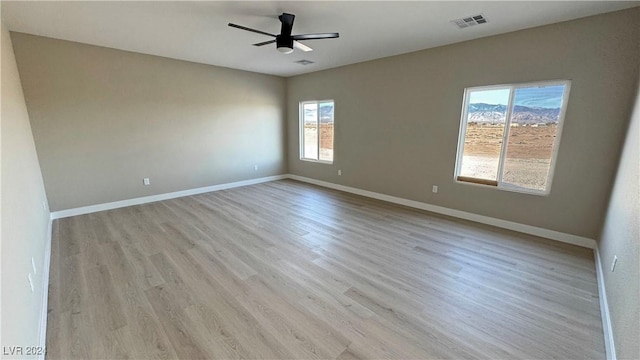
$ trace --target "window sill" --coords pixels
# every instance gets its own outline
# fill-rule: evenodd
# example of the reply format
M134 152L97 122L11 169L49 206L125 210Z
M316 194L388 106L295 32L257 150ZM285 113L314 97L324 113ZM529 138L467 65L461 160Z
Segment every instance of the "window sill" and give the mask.
M333 164L333 161L317 160L314 159L300 158L301 161L316 163L331 165Z
M550 192L550 189L544 190L536 190L528 189L520 187L513 185L500 184L496 185L490 185L478 183L467 181L461 181L457 179L453 179L455 183L467 185L489 189L512 192L520 193L529 195L544 196L548 196Z

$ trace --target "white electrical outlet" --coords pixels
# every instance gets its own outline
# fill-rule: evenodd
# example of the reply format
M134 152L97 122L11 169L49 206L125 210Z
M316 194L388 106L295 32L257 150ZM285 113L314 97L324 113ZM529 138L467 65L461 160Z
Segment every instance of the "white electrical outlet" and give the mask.
M254 171L258 171L258 165L254 165Z
M618 259L617 256L614 256L614 258L612 262L611 268L611 272L614 272L615 270L615 269L617 262Z
M147 186L150 185L150 179L148 178L144 178L143 181L143 185Z
M28 275L28 281L32 292L34 292L34 287L32 277L30 272Z
M338 170L338 176L341 176L342 174L341 170Z
M432 190L433 193L438 193L438 187L437 185L433 185Z
M37 273L37 271L34 259L32 256L31 261L31 262L34 274L35 276Z

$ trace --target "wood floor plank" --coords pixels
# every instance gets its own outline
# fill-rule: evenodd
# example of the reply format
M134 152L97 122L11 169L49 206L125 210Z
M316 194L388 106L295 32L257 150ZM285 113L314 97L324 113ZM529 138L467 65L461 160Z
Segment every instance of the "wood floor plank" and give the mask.
M188 253L174 254L175 261L179 263L181 269L194 275L185 279L193 287L199 289L196 295L199 301L196 305L189 307L187 311L197 314L208 329L210 333L219 335L238 354L238 358L295 358L292 354L285 348L275 335L265 330L243 304L237 301L235 294L241 294L242 279L238 278L211 254L195 247ZM234 344L243 344L242 349ZM249 352L249 356L244 356L245 351Z
M74 218L65 218L57 221L59 230L58 231L60 238L65 240L59 244L61 258L66 258L72 255L77 255L80 251L79 244L81 237L78 232L74 227L77 222Z
M147 289L164 283L164 280L157 269L148 257L143 255L141 251L138 248L137 244L120 243L122 250L133 270L134 275L138 284L141 284L145 290Z
M170 292L172 295L172 299L176 301L172 305L177 308L181 309L185 309L190 306L196 304L194 297L193 291L190 287L186 285L176 269L176 267L168 257L163 252L153 255L149 258L163 278L166 286L162 287L163 293Z
M60 345L61 351L60 359L85 359L94 358L96 353L101 349L100 344L101 339L95 337L91 330L91 318L88 311L75 313L68 311L60 314L59 317L61 333L60 340Z
M166 285L160 285L145 291L147 298L153 307L156 315L163 327L175 351L179 358L188 359L205 359L209 358L204 346L199 339L196 333L194 333L195 329L191 329L187 327L188 321L184 313L183 309L175 305L178 303L173 294L167 291Z
M401 359L444 358L459 359L604 358L604 343L593 254L591 250L289 180L283 180L56 220L53 224L47 333L48 359L195 359L199 358L240 359Z
M269 329L276 334L281 340L293 353L296 358L306 358L321 359L334 358L345 350L348 344L335 333L328 331L323 331L318 327L324 327L313 321L315 317L307 316L298 309L296 309L266 287L263 281L257 276L251 277L242 297L237 299L243 303L246 303L249 310L265 328ZM283 308L287 308L286 312Z
M87 271L86 276L87 286L92 302L91 306L97 308L101 313L100 319L103 323L99 324L98 326L112 330L116 330L126 325L127 321L122 309L121 302L113 284L108 268L104 265L96 268L92 268Z
M214 337L212 341L222 345L214 348L227 351L223 358L255 358L259 357L278 358L293 358L290 354L273 335L266 331L247 310L235 301L233 295L227 291L229 284L225 287L217 282L215 278L221 278L237 286L241 286L242 281L234 277L214 256L203 249L195 248L187 250L176 245L171 253L171 260L175 267L171 269L184 279L186 285L193 289L193 297L194 305L189 306L185 311L195 321L204 326L210 335ZM199 256L207 253L207 267L203 268L196 257L189 251ZM247 349L239 344L251 344L250 353L246 355ZM216 270L210 276L207 272L212 268Z
M140 353L136 354L135 355L133 341L134 337L129 328L128 324L115 330L113 330L104 335L103 343L105 354L105 358L114 359L127 359L142 358ZM143 358L149 357L147 355Z
M369 309L375 313L379 318L380 323L384 319L384 323L398 333L403 335L407 340L413 340L417 346L421 346L425 351L425 357L432 358L446 358L467 359L474 358L471 350L466 343L458 342L457 344L448 334L421 321L416 317L410 315L410 310L405 310L399 307L394 304L384 303L377 300L375 295L367 294L355 288L351 288L345 294Z
M81 254L75 254L60 259L60 305L59 312L69 312L73 314L78 314L82 312L83 305L82 303L88 301L84 298L86 297L85 284L82 273L81 264Z
M163 359L168 359L177 357L151 306L144 293L145 287L136 281L134 269L129 263L120 244L116 242L103 245L102 249L113 277L114 284L117 284L116 291L120 296L131 334L133 350L136 358Z
M101 245L110 242L115 241L118 235L118 231L116 226L111 221L108 211L104 211L87 215L91 224L91 230L92 230L97 242Z

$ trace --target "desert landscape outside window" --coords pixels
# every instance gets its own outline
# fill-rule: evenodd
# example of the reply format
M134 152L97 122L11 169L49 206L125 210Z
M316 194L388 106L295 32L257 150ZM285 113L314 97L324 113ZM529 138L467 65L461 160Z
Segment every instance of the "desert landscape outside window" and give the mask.
M494 186L501 189L538 194L547 194L550 190L553 168L559 142L571 82L563 80L531 83L475 87L465 89L458 146L458 153L455 171L455 180L463 182Z
M334 100L324 100L322 101L306 101L300 103L300 159L305 160L332 163L333 159L334 127Z

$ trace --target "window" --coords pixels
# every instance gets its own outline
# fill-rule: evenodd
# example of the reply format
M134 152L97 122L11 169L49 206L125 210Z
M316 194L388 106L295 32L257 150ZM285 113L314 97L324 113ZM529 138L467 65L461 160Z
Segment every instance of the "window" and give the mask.
M460 182L472 183L486 185L508 190L539 194L547 194L550 188L554 164L570 86L570 81L550 81L552 82L476 87L465 89L455 174L455 179Z
M304 160L331 163L333 162L334 122L334 104L333 100L326 100L322 101L306 101L300 103L300 158Z

